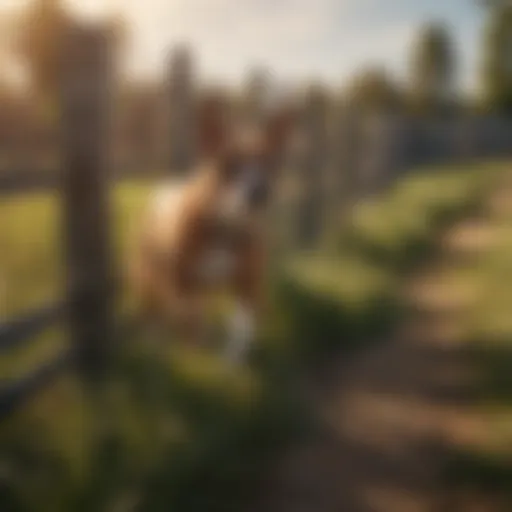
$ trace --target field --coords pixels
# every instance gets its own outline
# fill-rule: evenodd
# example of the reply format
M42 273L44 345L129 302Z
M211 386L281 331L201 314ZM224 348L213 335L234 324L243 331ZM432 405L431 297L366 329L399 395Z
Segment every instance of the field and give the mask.
M249 372L229 369L214 356L188 354L173 346L158 356L146 344L127 345L112 371L108 391L99 397L87 395L73 376L67 376L1 427L0 450L7 477L8 503L12 510L98 510L133 500L148 510L169 510L171 503L176 510L239 510L240 503L255 492L254 485L267 462L290 441L304 435L311 426L310 410L296 395L296 380L306 369L341 351L347 354L383 340L409 314L401 294L405 281L435 253L440 234L449 226L470 215L481 214L482 204L500 184L506 165L488 163L465 168L434 169L410 175L377 198L360 203L330 239L336 241L315 255L293 255L277 263L280 270L271 286L273 307L263 331L253 366ZM59 296L62 286L62 257L59 251L60 211L56 194L35 194L5 197L0 204L0 275L3 297L1 314L7 318ZM456 279L479 280L479 301L464 316L464 331L477 348L482 340L495 339L485 361L493 364L492 379L479 387L486 392L503 391L505 398L488 402L494 414L487 416L490 425L510 426L509 376L494 369L501 364L512 336L507 306L511 304L510 286L503 286L510 269L512 217L495 209L485 217L500 230L500 245L493 246L475 267L452 268ZM143 206L150 186L141 182L118 185L113 196L114 255L122 263L130 244L130 227ZM65 333L58 329L45 334L33 347L1 357L0 374L7 380L28 371L65 344ZM465 452L454 463L456 477L463 481L459 463ZM503 443L497 452L504 457Z
M58 193L35 192L27 194L12 194L1 198L0 206L0 318L6 319L29 312L33 309L59 300L63 293L63 259L61 213ZM112 196L113 254L121 269L130 239L130 230L147 200L151 188L150 184L139 182L119 185ZM64 333L57 329L42 336L40 342L34 344L30 350L23 350L23 358L16 355L1 358L1 374L5 377L18 375L23 371L27 371L45 356L53 353L65 344Z

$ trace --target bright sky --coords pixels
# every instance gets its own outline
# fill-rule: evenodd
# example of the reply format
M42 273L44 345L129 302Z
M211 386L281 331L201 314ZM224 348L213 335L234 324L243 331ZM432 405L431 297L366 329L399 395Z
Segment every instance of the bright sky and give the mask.
M366 64L382 63L399 76L404 76L413 37L419 24L431 19L444 21L450 25L461 62L460 73L463 86L469 89L475 86L483 14L476 5L476 0L65 0L75 11L95 15L116 10L127 17L133 31L128 63L131 72L138 75L160 76L170 45L179 42L188 42L194 47L203 76L237 83L249 67L261 64L276 70L284 79L307 78L315 77L342 84L350 75ZM0 9L20 5L28 0L0 0Z

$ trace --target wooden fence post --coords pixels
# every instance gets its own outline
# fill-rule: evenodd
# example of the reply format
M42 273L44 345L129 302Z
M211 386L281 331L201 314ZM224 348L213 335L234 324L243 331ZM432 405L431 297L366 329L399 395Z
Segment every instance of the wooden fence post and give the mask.
M367 137L364 144L366 158L363 165L364 195L378 193L390 184L403 171L405 154L404 149L404 125L402 117L398 113L390 112L382 112L374 115L368 126Z
M193 73L192 57L187 47L179 47L173 52L170 60L168 81L169 123L170 171L182 174L189 170L195 162L197 157L195 121L196 95Z
M338 180L339 187L338 192L340 198L340 202L345 212L351 209L354 203L360 195L361 182L360 169L361 152L363 148L362 144L361 115L359 111L349 104L345 104L340 106L334 131L335 136L334 143L336 153L335 162L336 171L339 175Z
M324 178L325 168L327 161L327 98L325 93L321 88L313 87L307 93L304 109L303 128L307 145L307 149L302 162L302 168L299 172L302 187L302 196L298 214L299 244L302 248L309 249L313 247L321 233L323 220Z
M242 102L242 119L247 122L257 124L262 121L265 113L265 102L267 98L270 79L270 75L265 69L253 69L249 74L243 91Z
M93 379L101 374L104 369L112 338L112 286L113 276L110 258L108 158L110 122L109 109L111 105L109 96L112 90L112 79L111 47L108 30L94 26L74 26L69 29L63 49L61 80L62 177L64 236L69 324L72 341L77 346L79 364L84 374Z

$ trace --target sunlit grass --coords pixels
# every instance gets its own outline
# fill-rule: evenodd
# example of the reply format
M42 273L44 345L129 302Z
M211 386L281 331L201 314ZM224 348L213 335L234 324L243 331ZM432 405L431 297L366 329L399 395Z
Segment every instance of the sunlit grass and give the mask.
M272 310L262 330L260 349L253 368L248 372L231 368L213 354L200 354L172 345L157 351L144 343L124 345L114 366L107 392L100 398L88 392L75 377L66 377L15 415L0 430L0 447L15 501L40 511L97 510L122 498L127 491L136 493L146 510L206 510L209 498L219 500L249 491L244 486L266 457L281 446L301 424L302 405L294 402L297 389L290 389L290 377L297 354L309 362L313 356L356 348L367 339L381 339L398 317L397 293L400 265L408 259L411 245L427 248L440 228L456 214L462 213L484 191L491 178L480 178L486 167L463 171L450 169L431 175L412 175L372 203L361 203L354 213L351 232L337 252L326 255L292 257L280 263L279 278L272 285ZM6 276L7 315L20 313L61 294L63 280L58 196L51 194L12 196L0 204L0 275ZM151 185L144 183L129 183L118 186L112 196L113 255L121 269L130 250L132 227L143 208ZM31 368L67 341L50 333L33 350L0 357L2 377L13 378ZM110 439L101 438L101 428L108 428ZM102 453L97 452L100 441L107 444ZM240 488L233 492L233 482L240 482Z
M449 466L448 477L456 486L478 492L486 493L508 510L512 497L512 453L510 449L512 443L512 338L512 208L497 210L489 207L490 200L482 211L485 228L492 234L482 251L465 265L463 272L455 266L454 272L473 284L475 292L460 318L464 333L463 338L474 356L472 360L476 376L474 397L477 401L474 413L478 419L478 433L459 448ZM512 198L512 190L510 186L510 171L501 174L488 199L493 199L500 193Z
M432 245L431 235L437 233L439 228L450 223L456 217L465 215L480 202L505 167L505 163L464 167L426 170L416 175L411 175L398 182L384 197L364 203L353 210L348 228L343 234L340 245L342 251L347 245L356 244L371 257L385 264L389 264L406 269L427 251L427 246Z

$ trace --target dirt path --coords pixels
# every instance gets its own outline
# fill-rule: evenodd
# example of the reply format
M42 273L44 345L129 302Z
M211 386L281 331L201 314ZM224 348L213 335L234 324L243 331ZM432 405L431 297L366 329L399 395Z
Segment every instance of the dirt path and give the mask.
M469 439L477 438L482 428L474 409L472 369L464 345L458 342L457 321L471 297L471 289L459 287L444 278L444 271L482 250L492 241L492 235L482 222L469 220L456 226L442 239L444 255L408 283L407 291L415 311L391 340L377 345L348 362L341 358L333 363L312 385L311 394L322 427L308 443L292 450L273 474L269 475L269 485L254 510L270 512L469 512L496 510L476 497L454 496L443 487L443 470L450 450Z

